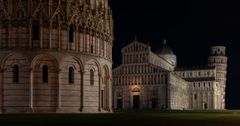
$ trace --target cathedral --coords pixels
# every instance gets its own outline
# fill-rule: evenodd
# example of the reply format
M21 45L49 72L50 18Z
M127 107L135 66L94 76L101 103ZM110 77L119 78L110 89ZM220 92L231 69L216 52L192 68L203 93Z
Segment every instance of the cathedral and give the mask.
M142 110L147 109L170 110L218 110L225 109L225 93L227 69L227 59L224 46L214 46L210 48L210 54L208 58L208 64L202 67L184 68L177 68L177 57L171 49L166 43L165 39L160 50L153 52L150 46L136 40L131 43L122 49L122 64L113 69L113 108L119 110L129 110L133 109Z
M0 113L39 113L43 112L52 113L87 113L91 112L98 113L103 113L112 112L112 57L113 25L112 12L108 4L108 0L0 0Z

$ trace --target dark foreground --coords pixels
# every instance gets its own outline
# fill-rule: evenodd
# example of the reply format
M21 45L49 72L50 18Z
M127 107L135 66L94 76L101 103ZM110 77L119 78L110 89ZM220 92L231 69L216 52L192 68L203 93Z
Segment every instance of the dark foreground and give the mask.
M18 125L25 126L53 126L57 125L76 126L107 126L111 125L118 126L173 126L240 126L240 111L163 111L157 111L153 112L131 112L125 113L103 114L14 114L0 115L0 126L10 126L15 125L20 126Z

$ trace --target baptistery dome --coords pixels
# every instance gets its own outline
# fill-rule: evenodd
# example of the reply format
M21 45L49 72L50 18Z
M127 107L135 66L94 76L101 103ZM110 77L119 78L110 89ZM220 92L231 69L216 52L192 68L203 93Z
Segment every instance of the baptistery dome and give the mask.
M33 112L59 112L66 113L71 112L75 113L84 112L111 112L111 82L112 52L113 26L112 13L107 0L0 0L0 79L0 112L4 113Z

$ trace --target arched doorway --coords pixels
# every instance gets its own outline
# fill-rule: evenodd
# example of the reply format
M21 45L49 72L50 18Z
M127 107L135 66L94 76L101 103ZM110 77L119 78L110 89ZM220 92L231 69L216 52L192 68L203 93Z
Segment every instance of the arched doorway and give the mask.
M133 87L132 94L132 105L133 109L137 109L136 110L140 109L140 89L136 87L134 89Z

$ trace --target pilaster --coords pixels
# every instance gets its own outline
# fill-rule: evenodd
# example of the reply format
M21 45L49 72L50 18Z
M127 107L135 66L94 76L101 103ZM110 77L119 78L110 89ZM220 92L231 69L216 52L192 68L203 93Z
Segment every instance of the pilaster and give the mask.
M40 48L43 48L43 21L41 19L40 24Z
M29 112L34 112L33 105L33 80L34 82L33 77L33 69L30 69L30 78L29 91Z
M80 86L81 90L80 99L81 97L80 102L81 100L79 111L82 112L84 108L84 76L86 72L84 71L80 71L81 73L80 77L81 75L81 82Z
M0 113L3 113L3 109L4 105L3 107L4 102L3 98L4 100L3 88L4 88L3 84L4 72L3 70L0 70L0 83L1 81L0 86Z
M61 97L61 93L62 95L61 90L62 88L61 87L62 83L61 78L61 69L59 69L58 72L58 100L57 111L55 112L60 113L62 111L61 106L62 108Z
M49 49L53 48L52 47L52 22L50 21L49 34Z
M102 90L102 83L101 78L102 78L101 74L98 74L99 78L99 112L101 112L102 106L102 101L103 103L102 98L101 92Z
M32 39L32 20L30 18L29 25L29 48L33 48Z

